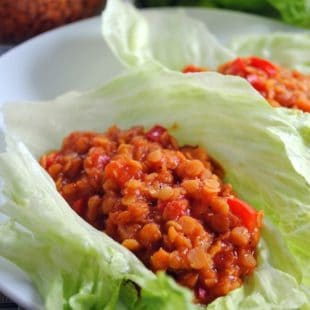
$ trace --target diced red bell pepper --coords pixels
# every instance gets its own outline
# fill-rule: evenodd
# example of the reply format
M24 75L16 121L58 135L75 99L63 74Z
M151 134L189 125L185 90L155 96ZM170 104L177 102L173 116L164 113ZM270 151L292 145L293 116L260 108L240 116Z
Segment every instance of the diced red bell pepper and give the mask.
M146 133L146 138L151 141L156 142L160 142L160 137L167 131L166 128L165 128L161 126L157 125L152 128Z
M273 64L267 60L257 57L250 57L249 60L249 64L254 67L260 69L265 72L268 76L273 76L275 75L277 71L277 67Z
M226 70L226 74L234 75L238 75L243 76L246 72L246 65L243 59L239 58L236 58L230 65L227 71Z
M246 76L246 80L258 91L261 92L265 92L266 90L266 85L257 75L253 74L250 74Z
M227 202L230 208L231 212L239 218L244 226L250 231L252 231L257 227L259 226L258 219L258 212L250 206L245 202L237 198L233 197L234 198L229 198Z
M225 72L225 74L237 75L245 77L247 73L247 65L250 66L254 67L263 71L269 76L273 76L275 75L277 71L277 67L269 61L258 57L240 58L239 57L232 61L228 66Z

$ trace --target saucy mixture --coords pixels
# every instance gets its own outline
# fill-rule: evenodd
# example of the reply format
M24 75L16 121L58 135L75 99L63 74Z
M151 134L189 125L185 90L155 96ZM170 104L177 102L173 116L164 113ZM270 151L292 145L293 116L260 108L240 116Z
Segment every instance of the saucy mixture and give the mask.
M299 109L305 112L310 112L310 76L301 73L295 70L289 70L274 64L264 59L256 57L249 57L245 58L238 58L222 65L218 68L218 72L229 75L237 75L244 78L258 91L265 97L272 106L277 107L282 106L282 107ZM193 65L189 65L183 69L183 73L207 71L207 68L201 67L197 67Z
M263 214L256 211L234 194L231 185L223 183L221 169L200 146L187 146L179 147L176 141L164 127L156 126L146 132L143 127L134 127L128 130L121 130L114 126L105 133L85 132L74 132L65 138L61 149L41 156L40 163L55 181L57 189L73 209L88 222L98 229L103 231L134 253L154 272L164 270L179 283L194 290L196 302L207 304L217 297L225 295L242 284L244 277L252 273L256 265L256 248L259 240Z

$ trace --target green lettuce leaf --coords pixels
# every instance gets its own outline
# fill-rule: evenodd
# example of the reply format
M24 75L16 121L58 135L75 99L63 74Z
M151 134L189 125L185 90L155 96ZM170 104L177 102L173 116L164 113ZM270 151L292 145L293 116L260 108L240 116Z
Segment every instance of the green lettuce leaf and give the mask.
M181 10L172 11L168 12L164 11L160 12L150 11L144 16L129 3L118 0L108 1L103 16L102 29L103 35L111 49L126 66L134 66L143 65L150 61L158 63L174 70L180 71L187 65L193 63L197 65L206 65L212 69L234 57L225 47L218 43L215 37L208 31L203 23L189 17Z
M304 27L310 27L310 8L309 1L307 0L293 0L295 1L287 0L268 0L268 1L273 7L277 9L281 16L284 21L291 24Z
M282 109L273 109L243 79L212 73L186 75L164 69L159 66L148 66L143 69L137 69L117 78L101 88L84 94L72 93L47 102L7 104L2 108L7 132L25 144L36 158L48 150L58 148L64 136L73 130L88 130L103 131L114 123L124 129L139 124L148 127L158 123L167 127L181 143L202 145L222 165L226 173L226 181L231 182L236 192L256 208L265 210L266 221L259 249L259 265L254 274L248 278L243 286L211 304L209 309L295 309L308 306L309 301L305 284L310 284L309 269L310 227L309 144L309 131L305 132L308 140L300 135L301 126L296 126L296 114L283 114ZM130 253L102 233L96 231L74 214L56 191L52 181L34 160L21 143L12 143L9 139L8 148L0 157L0 175L4 186L1 192L2 203L1 210L11 218L11 222L1 226L0 239L0 254L14 262L30 275L50 309L58 309L63 304L64 308L87 309L88 304L109 308L125 306L134 309L190 309L188 291L179 287L173 280L162 274L155 277ZM138 296L129 280L143 288ZM28 230L20 230L15 222ZM32 261L26 257L36 257Z
M275 33L267 35L255 35L238 37L233 39L230 46L233 51L238 55L243 56L255 55L263 57L291 69L296 69L307 74L310 74L310 35L309 31L304 33Z

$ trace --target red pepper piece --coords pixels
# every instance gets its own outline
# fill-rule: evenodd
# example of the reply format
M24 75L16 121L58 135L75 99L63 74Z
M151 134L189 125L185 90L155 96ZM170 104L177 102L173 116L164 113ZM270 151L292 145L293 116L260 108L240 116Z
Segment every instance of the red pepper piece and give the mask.
M229 198L227 201L230 208L231 212L239 218L244 226L250 231L253 231L257 226L258 228L258 214L256 210L243 201L239 199L234 197L235 198Z
M273 76L275 75L277 71L277 67L273 64L267 60L257 57L250 57L249 60L249 64L252 66L262 70L263 71L269 76Z
M266 85L257 75L253 74L248 74L250 75L247 75L246 79L254 88L260 92L265 92L266 90Z
M234 75L238 75L243 76L246 72L246 65L243 59L239 58L236 58L230 65L225 73L226 74Z
M192 65L188 65L181 71L184 73L188 73L203 72L207 71L207 68L203 67L199 67L191 64Z
M160 137L167 131L164 127L157 125L155 126L149 130L146 134L147 139L154 142L160 142Z

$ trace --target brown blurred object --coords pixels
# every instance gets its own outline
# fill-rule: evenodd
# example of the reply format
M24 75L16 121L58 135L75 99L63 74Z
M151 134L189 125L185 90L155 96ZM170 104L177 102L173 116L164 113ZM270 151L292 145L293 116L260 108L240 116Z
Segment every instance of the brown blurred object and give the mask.
M99 13L103 8L106 0L0 0L0 43L5 44L13 44L18 43L35 35L64 24L95 15Z

